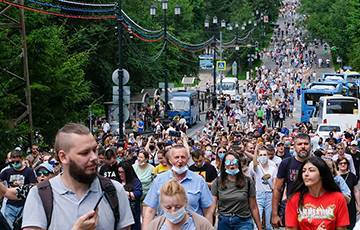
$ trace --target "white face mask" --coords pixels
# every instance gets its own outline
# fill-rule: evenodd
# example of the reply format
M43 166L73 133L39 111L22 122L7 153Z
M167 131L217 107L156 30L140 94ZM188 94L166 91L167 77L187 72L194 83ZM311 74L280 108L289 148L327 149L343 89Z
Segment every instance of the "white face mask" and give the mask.
M174 214L170 213L171 212L164 211L164 215L166 219L168 219L171 223L176 224L180 223L183 220L186 213L186 211L184 207L180 209Z
M259 156L258 159L259 163L263 165L267 163L268 161L268 156Z
M185 173L188 169L188 166L186 165L180 168L175 166L172 166L172 170L177 174L181 174Z

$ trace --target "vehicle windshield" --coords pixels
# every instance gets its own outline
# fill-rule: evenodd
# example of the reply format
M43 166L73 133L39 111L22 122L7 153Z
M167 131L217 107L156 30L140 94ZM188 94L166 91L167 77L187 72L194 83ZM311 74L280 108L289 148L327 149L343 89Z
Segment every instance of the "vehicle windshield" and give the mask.
M329 114L356 114L358 113L358 109L357 100L355 99L329 99L327 102L326 113Z
M174 97L176 98L172 98L169 103L171 108L171 110L179 111L188 110L190 106L189 99L190 98Z
M324 132L329 132L334 130L334 128L336 132L340 132L341 131L339 126L332 126L328 125L330 126L321 126L319 127L319 131Z
M319 102L320 97L325 96L330 96L333 94L317 93L306 93L304 94L305 104L306 104L310 106L315 106L317 102Z
M340 76L326 76L325 79L325 81L343 81L344 79Z
M221 89L222 90L235 90L236 88L236 84L232 82L222 82ZM218 85L218 90L220 90L220 82Z
M349 75L347 76L347 80L348 82L352 82L352 83L356 82L360 80L360 75L356 74L354 75Z

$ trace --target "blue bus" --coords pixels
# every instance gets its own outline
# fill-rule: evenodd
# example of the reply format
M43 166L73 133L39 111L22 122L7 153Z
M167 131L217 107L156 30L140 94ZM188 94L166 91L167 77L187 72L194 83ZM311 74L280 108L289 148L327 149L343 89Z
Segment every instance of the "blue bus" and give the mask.
M314 113L315 115L318 108L318 104L321 96L331 96L335 94L342 94L344 88L342 83L330 81L331 82L318 82L310 83L306 89L302 91L301 104L301 122L309 122Z
M360 73L356 72L350 72L346 71L344 74L345 82L346 87L350 90L348 90L349 93L345 96L350 96L360 98L360 94L359 90L360 84Z
M198 119L199 121L200 115L200 105L197 91L186 91L181 90L173 92L169 95L170 97L169 104L170 108L168 112L168 115L169 119L173 119L176 116L184 117L186 119L187 125L191 126L197 122Z
M339 82L345 84L346 80L344 74L342 73L323 73L321 79L322 81L329 82L329 81L332 82Z

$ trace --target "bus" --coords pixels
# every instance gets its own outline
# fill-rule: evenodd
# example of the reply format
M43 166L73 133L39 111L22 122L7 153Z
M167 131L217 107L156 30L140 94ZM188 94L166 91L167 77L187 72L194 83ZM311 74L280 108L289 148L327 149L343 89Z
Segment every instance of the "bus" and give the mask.
M171 120L176 116L183 117L186 119L187 125L191 126L195 124L200 118L200 105L197 91L190 91L178 90L180 91L175 91L170 93L170 98L169 103L170 109L168 112L168 116Z
M349 89L349 91L348 96L352 96L355 97L360 98L360 74L356 72L350 72L346 71L344 74L345 80L345 84Z
M321 79L323 81L329 81L345 83L346 81L345 77L343 73L323 73Z
M354 97L350 97L341 95L336 95L332 96L325 96L320 98L319 107L319 111L317 117L317 124L337 124L341 126L341 130L345 131L346 129L353 128L360 128L360 99Z
M315 83L310 83L306 89L302 91L301 104L301 122L309 122L311 117L315 114L318 106L318 104L320 97L325 96L330 96L336 94L341 94L343 90L343 86L341 83L335 82L313 82Z

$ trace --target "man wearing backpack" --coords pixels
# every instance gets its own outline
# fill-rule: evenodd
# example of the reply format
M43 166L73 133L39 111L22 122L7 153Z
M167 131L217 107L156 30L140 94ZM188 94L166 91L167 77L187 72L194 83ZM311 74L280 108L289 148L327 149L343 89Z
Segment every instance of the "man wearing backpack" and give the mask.
M134 222L126 193L122 185L115 181L102 177L97 177L97 143L87 127L81 124L69 123L59 130L55 139L55 148L56 154L63 168L63 173L51 179L47 182L41 183L31 189L26 201L23 214L22 229L129 229ZM99 205L95 204L100 200Z

